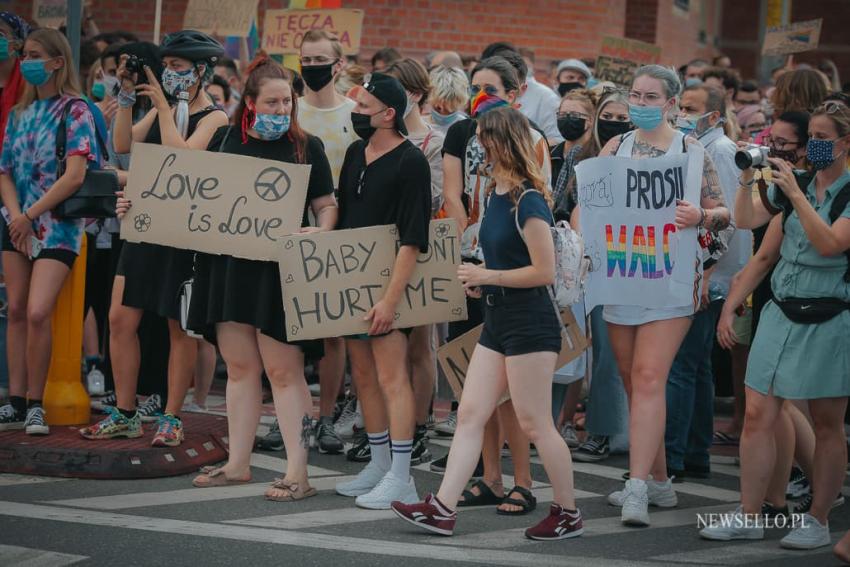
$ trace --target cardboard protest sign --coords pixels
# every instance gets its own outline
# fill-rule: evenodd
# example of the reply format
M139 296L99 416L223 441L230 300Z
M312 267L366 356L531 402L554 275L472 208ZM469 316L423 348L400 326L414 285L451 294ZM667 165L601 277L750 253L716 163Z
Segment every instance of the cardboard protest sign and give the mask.
M479 325L452 341L445 344L437 349L437 360L451 388L456 399L460 400L471 357L483 329L483 325ZM571 310L562 312L562 319L567 332L563 334L561 349L555 368L559 369L576 358L587 349L589 343L585 334L580 328ZM507 401L510 397L507 391L498 404Z
M362 10L338 9L336 10L268 10L265 15L262 47L268 54L298 54L303 36L311 29L323 29L335 35L339 39L345 55L355 54L359 52L363 18L364 14Z
M189 0L184 17L183 24L183 29L192 29L221 36L232 36L247 37L253 21L256 17L259 0Z
M640 65L636 62L609 56L600 55L597 59L594 71L594 76L600 81L609 81L619 86L628 87L631 85L635 72Z
M370 325L364 318L370 309L381 299L390 280L398 247L397 228L393 225L290 236L279 247L278 256L289 340L301 340L367 333ZM465 294L456 273L461 258L456 223L450 219L430 222L429 252L419 255L416 266L399 304L394 328L407 328L426 324L467 319Z
M814 50L818 45L821 31L822 19L815 19L767 29L762 48L762 55L783 55Z
M661 48L655 45L637 40L610 36L603 37L600 55L635 62L641 65L648 64L655 64L660 62L661 54Z
M674 221L677 200L682 199L699 204L702 170L701 152L697 149L687 153L653 158L634 159L622 157L604 157L585 160L576 167L578 198L581 209L581 225L586 254L591 258L592 268L586 287L586 306L588 311L599 305L635 305L651 308L696 305L699 300L699 287L694 275L702 266L696 228L677 229Z
M121 223L121 238L133 242L146 242L216 254L224 254L254 260L276 260L280 238L300 230L305 203L310 166L222 153L171 148L160 145L137 143L133 145L133 155L125 194L132 202L132 207Z
M67 4L66 0L34 0L33 5L33 19L42 26L57 29L65 23L67 12Z

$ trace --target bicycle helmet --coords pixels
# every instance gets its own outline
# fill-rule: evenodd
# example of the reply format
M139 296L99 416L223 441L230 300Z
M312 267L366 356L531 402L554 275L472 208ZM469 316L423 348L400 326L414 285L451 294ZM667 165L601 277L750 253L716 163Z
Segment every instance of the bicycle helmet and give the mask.
M195 30L182 30L165 36L160 47L160 53L162 57L169 56L179 57L194 62L210 61L214 64L224 53L224 48L218 41L206 34Z

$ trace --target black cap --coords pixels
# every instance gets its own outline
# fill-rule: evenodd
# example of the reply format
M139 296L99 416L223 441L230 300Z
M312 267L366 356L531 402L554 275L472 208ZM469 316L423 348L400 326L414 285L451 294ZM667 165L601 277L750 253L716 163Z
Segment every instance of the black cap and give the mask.
M395 128L403 135L407 135L407 130L404 121L404 116L408 100L404 87L396 78L386 74L375 72L366 78L363 87L365 90L387 106L395 110Z

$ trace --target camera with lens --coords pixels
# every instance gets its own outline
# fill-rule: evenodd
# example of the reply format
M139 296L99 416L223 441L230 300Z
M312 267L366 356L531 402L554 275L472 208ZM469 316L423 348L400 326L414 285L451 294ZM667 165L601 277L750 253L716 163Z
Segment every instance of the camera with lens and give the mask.
M128 73L135 73L141 75L144 71L144 64L138 56L130 54L125 62L125 68Z
M769 165L767 159L769 156L770 148L766 146L761 146L754 144L749 144L743 149L739 150L735 153L734 160L738 168L742 170L749 168L754 168L765 167Z

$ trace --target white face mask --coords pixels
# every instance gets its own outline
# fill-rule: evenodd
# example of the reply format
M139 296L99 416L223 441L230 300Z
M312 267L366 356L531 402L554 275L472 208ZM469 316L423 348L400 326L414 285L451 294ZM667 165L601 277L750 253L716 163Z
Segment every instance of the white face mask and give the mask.
M418 107L418 103L413 100L411 94L407 92L407 99L404 115L405 120L413 110Z

